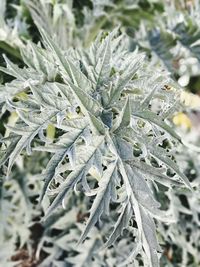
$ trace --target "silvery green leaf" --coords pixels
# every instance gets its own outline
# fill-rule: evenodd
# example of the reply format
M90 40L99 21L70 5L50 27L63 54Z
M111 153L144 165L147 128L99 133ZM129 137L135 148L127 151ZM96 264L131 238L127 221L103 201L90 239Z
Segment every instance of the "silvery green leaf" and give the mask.
M73 83L69 82L68 83L77 101L80 105L80 106L84 113L90 112L91 113L94 115L98 116L100 114L101 108L100 104L93 98L88 94L83 91L80 87L74 85Z
M139 162L135 160L131 160L133 161L128 161L129 165L137 168L140 173L141 171L143 175L147 178L149 178L155 180L155 181L164 185L168 187L170 187L173 185L177 186L181 186L181 183L178 181L173 179L165 174L166 170L166 168L157 168L150 165L146 163L141 161ZM147 173L148 170L148 175Z
M75 166L75 145L72 145L68 151L68 153L69 161L73 169Z
M131 160L133 157L133 149L132 144L121 138L116 136L116 137L113 138L113 140L115 144L115 146L119 155L122 160Z
M76 130L76 135L74 131L73 134L69 132L63 135L55 146L56 151L55 152L48 163L46 168L45 171L42 176L44 177L45 181L42 193L40 197L42 200L44 196L47 189L49 185L53 179L58 173L56 171L59 167L62 162L68 154L70 161L70 162L74 167L75 157L75 145L76 141L80 138L84 129L80 130ZM48 147L44 149L46 149L46 151L48 151ZM60 146L58 148L57 144L58 145Z
M86 125L87 127L89 123L86 118L80 117L82 118L65 119L62 123L63 124L59 126L59 128L65 131L73 131L75 129L81 129L86 128ZM84 137L84 134L83 135Z
M91 85L89 81L85 75L78 69L75 66L72 62L63 55L60 49L57 45L50 37L44 30L40 29L43 39L49 47L50 47L59 63L60 63L60 66L64 72L65 73L67 73L71 80L75 85L85 89L86 91L90 91ZM64 76L65 78L65 74L63 74Z
M138 55L140 56L136 56L135 59L131 58L131 55L130 57L127 61L125 66L123 66L123 74L118 79L116 86L112 88L110 98L110 103L113 103L120 97L121 93L137 71L142 65L144 60L144 55Z
M155 225L152 219L148 214L144 212L143 208L139 208L139 211L136 217L138 216L141 220L141 224L143 225L137 227L142 228L142 232L143 246L147 256L147 259L151 267L157 267L159 266L158 255L157 257L157 252L161 251L160 247L158 245L156 238Z
M129 96L126 100L125 106L124 107L122 111L119 116L119 119L118 117L114 126L113 124L113 130L116 131L117 131L118 128L123 129L124 127L128 127L130 123L131 119L131 106L130 99Z
M128 170L130 179L129 180L135 193L135 196L138 201L143 207L147 209L152 213L157 210L160 206L160 204L155 200L151 191L148 185L143 176L139 174L135 168L132 168L131 172L129 167L126 169Z
M155 227L154 223L149 215L146 214L146 212L140 203L139 195L137 195L137 192L134 187L138 185L132 183L133 175L133 171L129 165L125 165L121 162L119 162L119 165L120 171L126 185L127 194L130 201L131 207L134 212L140 236L145 253L149 261L150 266L153 267L158 267L159 265L157 251L155 250L159 250L159 247L157 243L155 232ZM151 227L150 226L151 231L150 233L148 224L150 223Z
M10 141L10 144L6 147L5 152L2 150L3 154L1 156L0 165L3 165L8 159L12 153L18 142L19 142L20 138L19 136L15 136L14 141L13 139L11 143ZM4 142L2 139L1 142Z
M168 133L173 137L178 140L181 141L181 139L179 135L167 124L161 119L156 114L149 111L138 111L140 112L135 112L132 114L134 117L138 117L148 121L156 125Z
M91 141L91 135L90 131L88 127L86 127L83 132L82 137L84 140L87 146L88 145L89 145Z
M67 258L67 262L69 262L73 264L74 266L79 267L85 267L87 266L98 267L102 266L102 262L100 262L97 251L101 243L102 242L98 239L97 232L96 234L93 230L93 236L84 242L83 246L81 248L80 245L77 249L78 254L74 257L69 257Z
M7 103L10 107L17 109L15 110L21 110L19 109L26 111L34 111L38 110L38 111L40 110L40 106L34 101L31 98L26 100L22 100L19 102L15 102L11 100L10 101L8 98Z
M189 182L187 177L179 170L179 168L173 160L166 156L161 154L162 152L163 154L163 149L159 148L155 148L157 149L151 149L150 153L154 156L159 160L165 164L180 177L183 182L188 188L192 190L192 188Z
M103 172L102 161L102 154L100 150L97 150L94 157L94 161L93 162L94 166L98 172L100 176L101 176Z
M111 59L111 37L112 39L111 33L108 37L103 40L98 50L97 50L99 54L97 55L98 59L98 60L97 64L95 68L96 76L96 89L98 90L100 86L104 83L107 83L107 81L109 78L110 73L111 69L110 63Z
M54 109L60 111L66 110L68 109L68 105L66 105L66 101L59 97L58 98L58 94L56 91L57 88L47 83L47 84L43 86L42 90L35 86L30 86L32 92L34 96L38 103L45 108L50 109Z
M28 42L26 49L21 49L21 54L23 58L24 61L29 68L33 69L43 74L44 80L46 79L49 81L55 81L57 73L58 73L57 67L54 62L53 59L52 55L40 47L30 42Z
M92 113L88 112L88 114L90 121L91 127L93 132L98 135L101 134L99 135L104 135L106 132L106 127L108 130L108 126L107 128L104 123L99 119L95 117Z
M122 205L119 211L120 212L120 216L119 214L117 221L114 226L114 228L112 232L108 238L104 246L108 246L108 247L112 245L119 236L123 234L123 230L127 228L129 222L132 215L131 206L129 202L125 201Z
M50 112L46 118L42 117L38 117L36 121L36 119L34 120L22 115L24 113L20 112L20 116L23 117L24 120L29 123L33 125L26 130L28 131L24 131L22 136L15 147L15 148L12 152L9 157L8 170L8 176L14 163L17 157L21 152L24 148L27 148L30 154L31 150L31 143L34 138L39 132L39 131L45 127L47 127L47 123L56 115L56 112ZM21 129L20 129L18 130L23 130Z
M55 88L56 86L58 90L61 94L63 98L64 96L64 100L70 105L70 104L73 105L75 101L74 102L74 98L72 94L71 95L71 91L68 87L70 86L64 84L58 83L53 84L55 85Z
M74 189L78 182L82 181L89 171L93 164L93 158L100 147L104 141L104 137L98 137L93 140L93 144L89 147L87 147L88 152L89 153L85 154L85 148L80 150L79 154L77 150L77 161L75 170L74 170L67 176L65 181L63 182L61 186L58 194L46 212L47 217L57 206L58 206L69 191Z
M83 242L87 236L87 235L90 230L100 218L103 213L109 214L109 206L111 199L111 194L114 189L115 191L115 180L117 180L117 168L116 170L117 165L116 161L109 165L107 170L104 173L102 178L100 179L99 184L99 188L96 196L90 211L90 216L87 222L85 229L80 238L79 243Z
M4 59L6 62L7 66L6 70L5 68L1 68L1 70L6 72L8 74L15 77L15 78L19 78L18 79L23 81L26 80L27 76L25 71L22 70L24 69L20 69L17 65L13 63L4 55Z
M103 109L101 116L101 118L103 122L107 127L108 125L108 128L112 128L113 118L112 110L111 112L110 110L106 111L108 110L104 111Z

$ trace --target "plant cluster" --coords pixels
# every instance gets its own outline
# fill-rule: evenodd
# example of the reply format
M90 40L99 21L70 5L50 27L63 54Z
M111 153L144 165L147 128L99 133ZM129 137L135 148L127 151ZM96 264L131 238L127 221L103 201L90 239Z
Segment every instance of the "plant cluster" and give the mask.
M0 87L1 126L0 191L1 200L0 205L0 261L3 266L50 266L54 267L71 266L81 267L146 266L152 267L165 266L185 266L196 267L200 265L199 249L200 234L199 205L199 149L195 145L198 141L198 136L188 145L187 134L174 127L173 120L174 115L189 108L182 103L182 89L177 82L193 75L187 71L183 75L175 64L181 64L191 56L196 59L198 66L199 34L197 10L199 6L198 0L190 11L182 10L181 1L179 6L165 4L161 1L87 1L81 6L70 1L34 1L24 0L16 7L17 12L8 20L5 12L6 2L2 1L2 28L8 35L0 41L0 46L6 53L4 59L6 64L0 67L3 77ZM122 15L122 11L127 14L127 19ZM139 14L134 21L133 14ZM148 15L149 10L153 10L152 15ZM8 34L15 31L16 36ZM26 29L26 35L21 33ZM120 23L121 27L114 27Z

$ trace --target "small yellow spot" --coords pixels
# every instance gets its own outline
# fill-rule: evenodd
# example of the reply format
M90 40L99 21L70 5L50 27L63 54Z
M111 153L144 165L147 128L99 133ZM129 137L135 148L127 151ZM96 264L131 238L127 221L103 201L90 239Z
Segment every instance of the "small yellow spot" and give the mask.
M8 123L6 123L10 126L14 127L18 119L18 114L16 112L12 112L9 117L8 119ZM5 133L5 137L8 137L10 132L11 131L7 128Z
M28 99L28 95L24 92L19 92L21 93L17 93L15 96L17 99L22 100L27 100Z
M47 138L48 138L53 140L55 136L55 126L53 124L49 124L47 128Z
M191 120L189 118L186 114L180 112L179 114L178 112L178 114L174 116L173 121L174 124L178 126L183 126L185 128L190 129L192 126Z

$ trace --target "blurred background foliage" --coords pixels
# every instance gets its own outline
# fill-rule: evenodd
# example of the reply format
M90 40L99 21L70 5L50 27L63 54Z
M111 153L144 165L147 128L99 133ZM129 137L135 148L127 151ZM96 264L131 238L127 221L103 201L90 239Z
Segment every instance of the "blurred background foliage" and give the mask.
M130 38L130 49L137 48L146 52L152 64L160 64L169 71L172 75L181 85L194 93L199 93L199 82L200 67L199 62L200 58L199 53L200 49L198 41L200 36L199 25L200 16L199 13L199 1L191 0L130 0L82 0L67 1L49 0L42 1L36 0L10 0L6 1L2 0L0 6L0 45L1 53L6 53L15 62L21 63L19 49L31 39L36 43L40 41L40 36L37 28L37 24L44 27L50 34L64 49L73 46L88 46L94 39L101 29L111 30L118 25L122 31L126 31ZM0 63L4 65L2 57ZM3 77L1 73L1 79L5 78Z
M137 49L146 53L150 65L154 68L160 67L164 71L168 72L188 93L183 92L183 100L189 108L185 113L176 114L174 122L180 132L187 133L187 140L199 139L199 111L200 103L198 95L200 95L200 2L195 0L66 0L0 0L0 66L6 66L2 55L6 54L10 60L24 68L20 53L20 49L26 46L31 39L34 43L40 43L41 37L36 25L41 25L64 50L73 47L88 47L98 34L100 30L111 30L118 25L122 32L126 32L130 40L130 51ZM0 252L0 261L3 266L35 266L44 260L48 267L51 261L53 266L70 266L77 256L76 262L81 261L87 256L84 251L75 250L73 246L79 238L81 229L78 223L84 221L86 207L81 205L83 195L77 199L73 194L69 196L69 200L65 211L59 211L42 226L39 222L43 213L42 208L38 208L36 200L42 187L41 182L36 176L35 169L39 172L48 160L41 153L36 155L34 168L28 156L20 160L14 176L14 182L0 180L1 213L4 223L1 223L0 232L1 239ZM199 257L195 258L199 251L199 215L199 199L181 191L176 194L170 191L165 194L158 196L165 203L167 197L173 198L175 203L181 203L180 208L177 212L181 222L177 227L171 226L160 226L168 229L164 237L160 236L160 241L167 240L164 249L161 266L185 266L198 267L200 263ZM199 161L198 151L190 151L186 149L182 154L180 161L190 180L193 181L198 177ZM1 135L5 132L4 123L11 119L10 114L4 113L0 125ZM127 244L131 241L127 237L126 241L121 240L117 249L125 252ZM0 71L0 80L3 85L13 78ZM86 242L84 246L93 247L97 241L93 232L93 237ZM107 252L107 259L113 254L113 259L119 257L115 253L116 248ZM80 208L72 211L69 204L75 200ZM72 240L70 226L74 224L73 233L74 239ZM12 256L12 260L9 264L3 260ZM71 258L61 262L69 253ZM24 265L15 265L23 259ZM9 240L8 245L4 246L5 240ZM109 266L114 266L114 259ZM27 172L23 172L25 164ZM70 222L65 218L71 218ZM16 229L16 223L20 227Z

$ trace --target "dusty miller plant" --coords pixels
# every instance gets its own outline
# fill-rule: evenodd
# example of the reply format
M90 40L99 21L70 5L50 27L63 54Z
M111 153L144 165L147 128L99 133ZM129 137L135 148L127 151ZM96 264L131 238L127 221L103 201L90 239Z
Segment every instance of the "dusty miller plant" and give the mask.
M188 180L176 163L176 150L181 144L181 139L172 129L170 119L176 110L180 110L179 93L174 87L173 82L164 74L155 70L150 70L143 54L128 51L128 41L124 35L118 35L117 30L109 34L99 34L96 40L89 49L72 50L62 51L45 31L41 29L45 49L30 43L21 51L26 67L21 69L12 63L6 58L7 68L1 70L14 77L13 81L1 87L0 98L3 113L7 111L17 113L17 120L13 126L6 125L8 136L1 138L2 148L1 164L5 179L11 179L12 172L21 155L34 155L38 150L50 159L39 176L44 183L39 202L45 203L49 201L49 205L44 204L45 220L61 206L66 207L69 196L74 192L77 198L82 196L83 200L86 204L83 209L85 214L86 223L78 228L83 232L78 240L80 251L87 251L87 242L86 237L90 237L95 225L98 232L97 239L101 240L97 245L97 254L102 255L99 251L116 243L123 241L123 232L127 230L131 242L130 259L140 266L141 262L146 266L158 267L161 250L156 237L156 228L154 220L163 221L169 223L176 219L170 211L162 211L154 193L162 184L167 188L179 188L186 187L192 190ZM103 255L102 259L94 262L94 266L116 266L114 262L105 260ZM53 140L48 137L49 127L55 131ZM81 259L75 259L70 261L77 266L86 266L77 264ZM92 261L91 256L86 259Z

